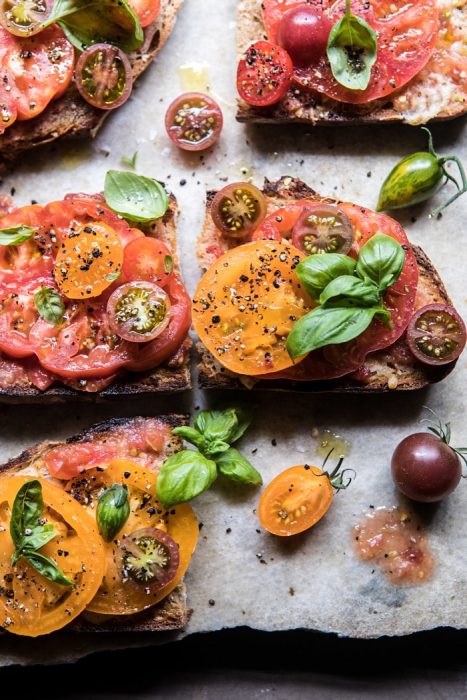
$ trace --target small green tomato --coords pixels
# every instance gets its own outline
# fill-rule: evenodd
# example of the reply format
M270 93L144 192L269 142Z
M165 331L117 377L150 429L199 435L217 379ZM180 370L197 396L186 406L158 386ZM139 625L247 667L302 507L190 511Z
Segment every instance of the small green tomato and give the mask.
M111 542L122 528L128 519L130 512L130 508L128 496L128 490L126 485L114 484L103 492L99 498L96 514L96 517L99 531L103 539L107 542Z

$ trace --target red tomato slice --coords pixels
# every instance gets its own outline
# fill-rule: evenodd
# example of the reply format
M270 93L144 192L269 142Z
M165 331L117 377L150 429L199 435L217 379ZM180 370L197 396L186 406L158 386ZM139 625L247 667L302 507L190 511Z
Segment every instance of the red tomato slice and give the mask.
M160 12L160 0L130 0L130 5L136 14L143 28L146 27L154 21Z
M250 105L265 107L276 103L286 95L290 87L293 73L293 63L287 52L278 45L267 41L257 41L246 50L245 55L239 62L237 74L237 88L240 95Z
M294 80L302 87L320 92L340 102L357 103L364 103L387 96L405 85L424 68L431 56L438 37L439 27L439 10L434 0L351 0L352 12L365 20L378 34L378 55L368 87L362 91L352 91L340 85L333 76L325 52L314 65L294 69ZM272 42L278 41L279 27L283 14L288 10L301 4L295 0L264 0L263 5L264 21L268 38ZM325 0L318 3L325 11L331 22L331 26L342 17L345 9L345 0Z
M0 134L4 134L2 133L17 120L18 113L15 96L16 89L12 73L6 68L0 67Z
M57 25L52 25L39 33L28 38L19 38L0 27L0 73L8 72L12 79L9 84L11 88L10 94L14 97L18 120L30 119L43 112L49 103L64 93L71 82L75 60L74 48Z
M418 281L418 269L414 253L400 224L386 215L376 213L363 207L348 203L340 203L339 207L347 214L355 229L355 238L350 255L357 257L359 250L376 232L381 232L396 239L402 246L406 246L406 258L402 272L398 280L386 293L384 302L392 316L392 329L388 328L378 320L374 321L366 331L356 339L345 344L331 345L311 353L301 362L294 367L281 373L262 375L261 379L286 379L298 381L326 380L344 376L360 368L369 353L392 345L404 332L414 312ZM307 201L290 204L278 210L267 217L261 228L267 224L267 228L274 227L274 219L282 236L288 237L293 226Z

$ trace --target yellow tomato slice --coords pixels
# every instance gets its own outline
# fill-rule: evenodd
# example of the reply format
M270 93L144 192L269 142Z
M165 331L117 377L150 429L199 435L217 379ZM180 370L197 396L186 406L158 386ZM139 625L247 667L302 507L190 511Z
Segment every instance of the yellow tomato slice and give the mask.
M15 548L10 533L10 520L13 503L19 490L32 477L24 476L3 477L0 482L0 625L12 633L33 637L50 633L65 626L80 614L95 595L102 581L105 566L104 549L94 521L77 502L61 489L40 478L44 503L43 517L47 523L52 524L58 536L41 548L40 552L54 561L68 578L75 581L75 587L67 587L51 581L39 573L24 559L20 559L14 567L11 563L11 557Z
M71 231L62 241L56 258L54 269L54 277L57 284L65 296L71 299L81 299L98 296L120 276L123 260L123 247L119 235L108 225L102 222L89 222Z
M286 536L297 534L310 528L322 518L329 508L333 500L334 492L328 476L319 468L308 465L299 465L285 470L272 480L261 495L258 511L259 518L263 528L275 535Z
M98 499L103 490L113 484L126 484L129 492L130 514L128 519L114 541L110 543L103 542L106 559L106 570L99 590L87 607L88 612L106 615L122 615L134 613L150 607L165 598L178 584L184 576L197 543L199 528L195 514L188 504L178 505L169 512L165 510L157 500L155 487L158 476L137 463L126 459L116 459L101 467L89 470L67 483L66 489L95 517ZM176 576L168 585L158 591L148 594L144 584L138 584L127 578L122 578L119 562L121 558L120 542L123 537L144 528L154 528L165 531L172 537L179 546L180 561Z
M252 376L281 371L295 364L288 354L286 346L287 338L295 322L313 308L314 304L301 286L295 271L296 266L305 257L300 251L287 243L268 240L260 240L233 248L218 259L204 275L197 289L193 303L193 320L195 329L204 345L222 365L233 372Z

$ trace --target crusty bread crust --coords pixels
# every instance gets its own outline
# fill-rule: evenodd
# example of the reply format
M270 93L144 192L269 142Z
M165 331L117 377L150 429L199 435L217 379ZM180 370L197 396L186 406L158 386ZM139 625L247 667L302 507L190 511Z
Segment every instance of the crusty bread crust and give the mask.
M47 404L65 402L69 400L96 401L121 400L149 396L159 393L167 393L184 391L191 388L190 356L192 343L188 335L177 354L162 365L144 373L127 373L100 392L77 391L64 385L53 386L42 392L30 383L11 385L6 389L0 388L0 403L34 403ZM174 194L169 195L169 207L164 217L154 223L147 233L156 237L164 242L172 253L175 270L180 273L179 258L177 248L177 230L178 206Z
M65 629L80 632L139 632L143 631L156 632L183 629L189 620L189 612L186 606L186 590L183 581L168 597L150 609L134 615L113 617L84 614ZM52 448L60 445L86 442L105 443L113 434L126 426L130 427L136 423L147 420L141 417L134 418L118 418L97 424L85 431L69 438L64 443L58 442L46 441L29 448L19 455L0 466L0 475L14 475L37 463L34 467L41 476L43 468L41 462L45 454ZM189 416L172 414L157 417L171 428L187 424ZM181 449L182 445L180 438L173 436L166 442L162 460ZM48 475L43 473L44 478Z
M100 110L87 103L79 94L73 82L64 95L50 104L45 111L34 119L14 123L0 138L0 167L17 158L20 154L33 148L63 138L90 136L94 137L108 115L109 111ZM165 44L175 24L178 12L184 0L162 0L160 13L155 22L144 30L145 40L141 48L129 55L135 81L143 73Z
M456 94L446 107L424 120L394 108L393 101L396 95L361 105L344 104L313 92L297 91L291 90L284 100L273 106L264 108L256 108L239 99L238 103L237 120L241 122L270 123L287 123L291 122L304 123L326 126L333 125L347 125L402 122L414 124L452 119L467 113L467 96L460 97ZM249 45L265 37L265 29L262 18L261 0L239 0L237 15L237 42L238 60ZM432 93L430 101L439 104L439 86L428 76L421 81L416 78L404 88L396 93L398 100L405 95L410 87L416 85L415 96L422 99L426 90ZM456 5L456 9L462 11L467 18L467 0L460 0Z
M233 373L221 366L211 354L201 343L196 344L199 357L198 368L198 378L199 386L204 389L238 389L251 388L265 390L287 390L322 393L327 392L367 393L420 389L445 378L455 366L456 362L440 367L431 367L418 362L408 354L404 337L391 348L373 353L366 358L365 365L369 373L364 383L348 376L336 380L303 382L293 382L289 380L258 380ZM302 181L291 177L283 177L279 180L272 182L266 179L263 190L270 208L283 206L285 202L303 199L319 201L338 202L334 197L323 198ZM413 246L419 270L418 297L423 300L420 305L435 303L451 304L450 298L440 277L430 260L421 248ZM207 193L205 222L198 244L197 253L203 269L207 269L215 260L217 256L209 250L214 240L222 251L235 246L235 242L229 243L218 235L210 214L210 205L216 193L212 191Z

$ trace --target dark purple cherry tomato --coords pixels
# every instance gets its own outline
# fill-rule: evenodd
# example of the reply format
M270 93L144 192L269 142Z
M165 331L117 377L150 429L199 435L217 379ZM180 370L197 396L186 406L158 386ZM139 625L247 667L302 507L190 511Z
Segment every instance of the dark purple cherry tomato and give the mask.
M325 16L321 7L304 3L287 11L282 18L279 29L279 44L288 52L295 66L305 66L317 62L326 52L327 43L332 24L329 19Z
M443 365L452 362L458 358L464 349L466 342L466 327L461 317L453 307L442 304L432 304L421 308L416 312L411 320L407 329L407 343L412 353L419 361L429 365Z
M89 46L80 56L75 67L75 83L81 95L87 102L96 107L105 110L115 109L127 101L131 93L133 82L131 65L125 53L117 47L102 43Z
M344 212L334 205L322 203L318 203L314 205L307 205L295 224L292 231L292 243L295 247L309 255L323 253L337 253L345 255L350 251L353 240L353 227L351 221Z
M251 184L239 182L228 185L217 193L211 205L211 213L214 223L226 238L242 238L251 233L261 224L267 214L267 204L264 196L258 188Z
M153 340L159 336L168 326L170 319L170 300L168 295L160 286L148 281L134 281L119 286L111 295L107 303L107 311L111 328L120 337L130 342L141 343Z
M121 540L121 559L120 563L123 576L128 581L147 589L148 597L169 584L174 578L177 572L180 561L179 549L178 545L168 533L155 528L146 528L135 531Z
M179 148L189 151L200 151L208 148L218 141L223 125L223 116L219 105L207 94L191 92L182 94L171 103L166 113L165 122L166 129L170 138Z

